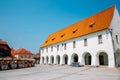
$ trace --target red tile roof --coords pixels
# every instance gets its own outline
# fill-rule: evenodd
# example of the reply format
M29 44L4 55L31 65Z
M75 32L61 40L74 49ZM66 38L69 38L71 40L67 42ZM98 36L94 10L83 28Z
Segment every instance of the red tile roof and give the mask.
M8 45L6 41L0 41L0 44L7 45Z
M109 28L113 15L115 7L116 6L113 6L105 10L94 15L89 17L74 24L67 27L52 34L48 36L48 37L44 43L43 43L41 47L49 46L49 45L53 44L67 40L79 37L92 33L99 31L104 30L108 28Z
M15 50L13 48L13 53L16 54L26 54L31 55L33 54L29 51L23 48L19 48L21 49Z
M15 54L15 49L13 48L11 48L11 54Z

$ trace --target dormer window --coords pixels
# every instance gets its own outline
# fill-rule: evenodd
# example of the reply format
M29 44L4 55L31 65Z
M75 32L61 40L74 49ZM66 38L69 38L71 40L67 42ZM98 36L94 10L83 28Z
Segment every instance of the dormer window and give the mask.
M76 33L78 29L77 29L72 32L75 33Z
M94 27L95 23L96 22L92 23L88 26L91 28Z
M46 44L48 41L45 41Z
M65 36L65 34L64 34L60 36L62 37L61 38Z
M52 41L56 39L54 38L52 38Z

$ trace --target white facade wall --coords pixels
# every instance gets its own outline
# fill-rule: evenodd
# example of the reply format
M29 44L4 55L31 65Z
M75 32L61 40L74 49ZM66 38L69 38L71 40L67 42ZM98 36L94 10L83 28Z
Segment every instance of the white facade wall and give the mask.
M79 55L78 56L78 63L79 61L81 65L85 65L85 61L84 57L85 59L84 55L87 53L90 53L91 57L91 66L98 66L99 64L99 54L102 52L106 53L108 56L108 66L111 67L115 67L115 62L114 53L112 41L111 35L109 31L110 30L102 30L104 31L100 31L98 32L92 33L88 35L80 37L65 41L58 43L45 47L41 49L41 64L47 64L47 60L46 58L48 55L49 60L48 64L52 64L51 61L51 56L55 57L54 58L54 64L57 64L56 57L58 54L60 57L60 64L64 64L65 63L63 58L65 54L68 55L68 64L69 66L72 62L72 56L75 54ZM98 35L102 35L102 39L103 43L102 44L98 44ZM87 39L87 44L89 45L85 46L84 45L84 39ZM77 42L76 43L76 48L73 48L73 41ZM63 44L66 43L66 48L67 48L65 51L62 45ZM57 45L59 45L59 51L57 51ZM53 51L51 51L51 46L53 46ZM48 48L48 52L46 52L46 48ZM42 51L44 48L44 53L42 53ZM42 59L42 58L44 58L44 63Z

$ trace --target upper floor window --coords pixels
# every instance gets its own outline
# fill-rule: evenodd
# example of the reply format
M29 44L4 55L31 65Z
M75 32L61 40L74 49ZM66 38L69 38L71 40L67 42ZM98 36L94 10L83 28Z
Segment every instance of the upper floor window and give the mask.
M73 48L76 48L76 41L73 41Z
M64 43L64 50L66 50L66 43Z
M53 45L51 48L51 53L53 50Z
M102 40L102 35L98 35L98 44L102 44L103 43Z
M57 51L59 51L59 45L57 45Z
M87 39L84 39L84 46L87 46Z
M116 37L116 42L119 43L119 39L117 34Z
M48 52L48 48L46 48L46 54Z
M44 53L44 49L42 49L42 53Z

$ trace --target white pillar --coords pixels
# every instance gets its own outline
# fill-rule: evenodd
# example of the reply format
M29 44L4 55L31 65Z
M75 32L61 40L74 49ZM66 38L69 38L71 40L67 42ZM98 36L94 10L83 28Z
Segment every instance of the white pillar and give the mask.
M84 65L84 57L83 59L82 55L80 55L79 58L80 65Z
M71 55L68 55L68 65L72 64L71 63Z
M96 55L94 54L92 55L91 56L92 62L91 66L96 66L98 62L96 61L97 59Z
M54 64L58 64L56 62L56 56L52 56L54 57Z
M108 58L108 63L109 65L107 66L111 67L115 67L115 62L114 53L113 55L109 55Z
M63 57L64 56L60 55L60 65L64 64L63 63Z

